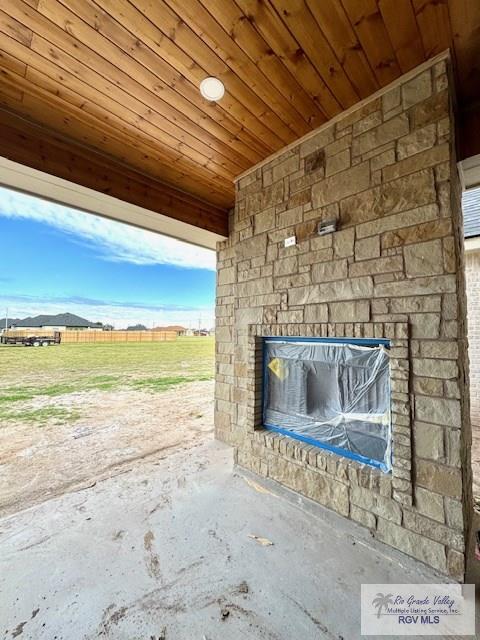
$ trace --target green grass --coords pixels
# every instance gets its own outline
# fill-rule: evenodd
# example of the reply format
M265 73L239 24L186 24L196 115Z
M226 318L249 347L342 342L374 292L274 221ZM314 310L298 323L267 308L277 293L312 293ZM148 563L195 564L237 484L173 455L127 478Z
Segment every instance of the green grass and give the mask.
M162 392L182 383L214 379L214 338L180 338L175 342L108 344L62 344L58 346L35 348L0 346L0 419L43 423L49 420L68 418L59 407L57 415L47 412L56 408L38 409L22 408L22 404L40 396L61 397L70 393L94 390L107 391L122 387L152 392Z
M0 421L8 421L32 423L38 426L44 426L49 422L57 425L76 422L82 415L77 411L59 407L44 407L44 408L14 411L0 409Z
M136 388L151 391L161 391L166 390L181 383L197 381L203 381L211 379L211 376L203 375L196 376L181 376L153 378L148 378L134 381L130 384Z

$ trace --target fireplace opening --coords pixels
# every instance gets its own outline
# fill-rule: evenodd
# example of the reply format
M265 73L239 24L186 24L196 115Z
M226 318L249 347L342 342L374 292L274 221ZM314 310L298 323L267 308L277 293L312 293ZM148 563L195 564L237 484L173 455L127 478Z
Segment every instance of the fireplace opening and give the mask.
M272 338L264 338L263 349L263 421L264 427L378 468L385 472L391 471L391 407L389 340L380 339L330 338Z

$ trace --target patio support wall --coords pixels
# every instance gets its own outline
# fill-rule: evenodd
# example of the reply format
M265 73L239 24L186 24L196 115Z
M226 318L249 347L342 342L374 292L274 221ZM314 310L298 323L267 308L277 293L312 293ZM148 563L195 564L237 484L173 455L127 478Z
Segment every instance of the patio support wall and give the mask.
M374 96L239 179L228 240L218 245L217 316L216 437L234 446L236 463L278 481L371 529L376 538L459 580L463 580L465 543L471 508L470 437L465 322L465 294L459 181L455 164L453 111L447 59L436 61L397 81L379 96ZM394 471L390 476L261 428L259 340L264 335L374 336L393 339L392 363L394 430ZM337 232L323 237L315 233L319 220L337 218ZM297 245L284 248L284 238L296 235Z

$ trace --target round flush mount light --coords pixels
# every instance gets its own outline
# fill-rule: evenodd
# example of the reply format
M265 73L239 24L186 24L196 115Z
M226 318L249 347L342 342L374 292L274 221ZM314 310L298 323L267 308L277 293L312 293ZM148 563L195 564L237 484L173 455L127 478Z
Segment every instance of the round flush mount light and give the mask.
M218 101L223 97L225 92L225 88L222 82L218 79L214 77L208 77L201 81L200 86L200 91L202 96L206 99L210 101Z

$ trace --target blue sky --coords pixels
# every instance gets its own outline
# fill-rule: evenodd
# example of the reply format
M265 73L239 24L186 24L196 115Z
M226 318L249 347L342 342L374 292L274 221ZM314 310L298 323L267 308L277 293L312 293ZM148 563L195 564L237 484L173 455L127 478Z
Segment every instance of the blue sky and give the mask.
M214 252L136 228L8 190L0 187L0 317L8 306L10 318L45 313L72 312L92 320L112 323L117 329L130 324L142 323L148 326L172 323L198 327L199 317L203 326L212 327L214 319L215 257Z

